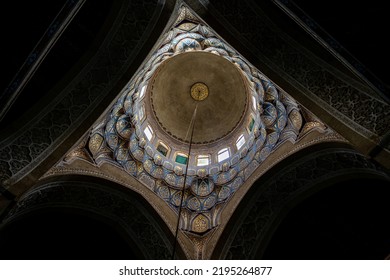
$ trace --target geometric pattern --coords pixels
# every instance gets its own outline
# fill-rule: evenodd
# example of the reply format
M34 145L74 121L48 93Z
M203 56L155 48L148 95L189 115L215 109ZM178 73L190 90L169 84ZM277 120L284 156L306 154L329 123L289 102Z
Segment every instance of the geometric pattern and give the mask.
M203 234L220 224L220 213L224 205L262 162L284 141L296 141L298 134L304 130L304 119L296 102L289 96L277 88L270 80L232 48L186 6L182 6L178 18L169 31L165 34L156 50L121 92L117 100L102 122L95 126L90 135L88 146L95 161L111 161L151 189L173 209L177 212L182 201L182 214L180 218L180 230ZM200 51L213 53L227 59L239 69L247 81L251 93L255 100L253 122L249 131L243 128L248 137L244 146L227 160L214 168L193 167L192 172L188 172L183 193L184 177L183 165L166 158L151 144L141 128L144 118L139 117L143 108L142 93L156 70L162 62L182 52ZM312 123L311 128L321 127L322 123Z

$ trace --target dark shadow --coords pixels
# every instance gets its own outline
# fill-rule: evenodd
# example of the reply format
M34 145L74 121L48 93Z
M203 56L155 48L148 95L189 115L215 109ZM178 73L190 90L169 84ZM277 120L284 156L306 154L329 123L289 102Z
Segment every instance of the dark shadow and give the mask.
M139 259L140 255L136 253L136 248L127 242L114 227L79 211L77 212L59 208L46 208L41 210L32 212L9 224L0 231L0 259L42 259L46 260L59 259L94 259Z
M385 259L390 251L390 225L388 221L390 214L389 202L390 190L389 182L371 179L354 179L337 183L311 196L299 204L286 215L272 237L262 259L317 259L321 260L328 259L336 260L349 259L355 260L362 259Z

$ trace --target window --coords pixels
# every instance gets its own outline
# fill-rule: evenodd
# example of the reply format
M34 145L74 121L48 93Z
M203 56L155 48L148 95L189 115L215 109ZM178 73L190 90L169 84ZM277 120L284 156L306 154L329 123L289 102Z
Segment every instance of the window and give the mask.
M187 164L188 158L188 156L182 153L178 153L176 156L175 161L178 163L183 164Z
M162 155L167 156L169 149L167 145L166 145L161 142L159 142L157 147L157 151L161 153Z
M145 127L144 132L145 135L149 141L152 139L153 135L153 131L149 125Z
M252 117L250 122L248 126L249 131L252 132L253 130L254 125L255 121L253 117Z
M205 166L210 164L210 156L208 155L199 155L197 158L197 166Z
M245 143L245 139L243 134L237 139L236 144L237 150L240 150L241 148Z
M140 100L141 99L144 97L146 90L146 85L144 85L141 90L139 96Z
M221 149L218 153L218 157L217 155L218 161L219 162L220 162L228 158L229 158L230 155L229 152L228 148L223 148L225 149Z
M145 115L145 110L144 106L142 106L139 111L139 121L141 122L143 119Z
M252 95L252 99L253 105L252 103L253 106L253 108L256 112L257 108L257 105L256 98L253 96Z

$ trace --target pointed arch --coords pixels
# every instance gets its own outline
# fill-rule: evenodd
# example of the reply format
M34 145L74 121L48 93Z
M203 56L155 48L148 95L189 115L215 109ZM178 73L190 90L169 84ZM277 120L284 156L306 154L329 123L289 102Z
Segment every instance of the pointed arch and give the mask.
M29 216L52 212L59 213L59 211L81 215L97 220L104 224L120 235L133 250L136 258L147 259L171 259L172 247L174 237L162 219L141 195L110 181L98 178L86 176L58 176L42 182L24 195L3 221L1 231L7 230L10 225L22 222ZM176 251L179 258L184 258L184 252L180 248ZM73 257L77 258L77 251ZM25 238L29 239L27 233Z
M262 257L273 234L289 211L307 198L321 190L341 182L346 182L362 178L390 182L389 176L374 164L367 160L364 156L349 148L338 145L328 143L307 148L289 157L266 173L262 178L255 182L249 191L241 201L239 206L228 223L213 253L212 258L217 259L258 259Z

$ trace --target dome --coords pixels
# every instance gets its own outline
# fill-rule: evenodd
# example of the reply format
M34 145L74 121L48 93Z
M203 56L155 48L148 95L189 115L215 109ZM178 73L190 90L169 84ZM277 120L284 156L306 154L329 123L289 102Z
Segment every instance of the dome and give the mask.
M168 59L157 69L155 75L148 85L148 90L151 108L153 118L168 135L181 141L189 142L188 130L196 107L195 125L192 143L197 144L213 143L225 137L238 127L245 113L248 96L243 76L235 65L223 57L212 53L196 51L183 53ZM191 90L197 88L203 90L205 94L204 100L198 101L191 96ZM155 125L154 121L150 120L151 124Z
M293 110L299 111L296 103L286 95L281 93L270 80L215 34L212 30L200 23L189 25L183 24L169 31L162 39L160 47L146 60L142 67L122 91L109 113L102 133L96 139L103 139L115 160L127 173L136 178L165 201L176 211L181 205L186 214L180 229L202 234L218 225L218 215L222 208L217 206L226 203L229 199L267 157L280 142L296 138L300 125L292 126L286 129L289 113ZM192 126L194 127L191 141Z

